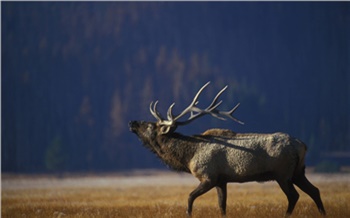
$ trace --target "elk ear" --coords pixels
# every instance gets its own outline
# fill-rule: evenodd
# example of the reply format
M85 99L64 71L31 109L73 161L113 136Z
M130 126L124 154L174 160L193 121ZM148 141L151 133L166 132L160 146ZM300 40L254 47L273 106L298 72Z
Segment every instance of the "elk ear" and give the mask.
M171 126L161 126L160 129L160 133L163 135L169 133L169 132L171 128Z

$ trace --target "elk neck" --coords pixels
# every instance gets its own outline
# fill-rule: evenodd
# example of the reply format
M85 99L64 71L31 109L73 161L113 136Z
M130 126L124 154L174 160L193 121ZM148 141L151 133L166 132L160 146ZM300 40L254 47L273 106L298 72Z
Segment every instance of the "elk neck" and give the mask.
M179 133L173 133L169 134L157 136L156 142L158 149L159 147L159 152L157 152L157 156L167 165L172 169L178 171L182 171L190 173L189 167L189 163L198 148L198 144L202 139L198 138L194 136L186 136Z

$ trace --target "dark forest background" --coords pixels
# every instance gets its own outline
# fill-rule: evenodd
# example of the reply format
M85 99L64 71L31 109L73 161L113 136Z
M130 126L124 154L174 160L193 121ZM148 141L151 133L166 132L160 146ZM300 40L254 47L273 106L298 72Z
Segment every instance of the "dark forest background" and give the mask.
M212 82L200 98L200 105L206 106L219 90L228 83L229 88L221 98L224 102L220 109L228 109L240 101L241 105L234 115L246 125L204 117L185 127L178 128L179 132L186 134L200 133L210 128L227 128L239 132L286 132L303 140L308 146L307 165L315 165L327 159L350 165L350 55L350 3L300 2L287 3L225 2L218 3L202 2L191 3L187 2L104 2L1 2L1 163L3 172L82 172L113 171L146 168L164 168L161 162L151 153L143 147L134 134L128 131L129 120L154 120L149 111L149 103L159 99L159 110L164 114L171 103L176 102L174 109L177 113L189 104L196 91L207 81Z

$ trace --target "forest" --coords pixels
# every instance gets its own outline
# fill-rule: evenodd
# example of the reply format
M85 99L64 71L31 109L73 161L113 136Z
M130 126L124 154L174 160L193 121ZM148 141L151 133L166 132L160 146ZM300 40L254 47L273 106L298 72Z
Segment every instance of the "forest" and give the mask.
M211 84L202 94L199 105L208 105L219 90L228 84L228 89L220 98L223 102L219 109L229 109L239 102L240 106L234 115L246 124L241 125L231 121L221 121L207 116L177 130L185 135L198 134L210 128L226 128L238 132L285 132L304 141L308 145L307 165L316 165L326 160L345 165L350 165L350 8L349 2L192 2L1 2L1 160L2 172L97 172L152 168L162 169L167 168L129 131L128 124L130 120L156 121L149 111L150 102L159 100L158 109L163 115L172 102L177 102L173 112L178 113L186 107L201 86L211 80Z

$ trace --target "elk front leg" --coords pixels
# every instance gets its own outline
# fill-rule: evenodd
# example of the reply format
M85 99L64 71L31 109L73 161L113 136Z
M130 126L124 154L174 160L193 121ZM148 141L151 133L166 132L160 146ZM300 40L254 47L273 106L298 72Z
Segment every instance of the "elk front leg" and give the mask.
M216 186L218 197L218 201L221 212L221 213L224 217L226 214L226 209L227 193L227 183L222 183Z
M203 181L202 181L196 189L190 193L188 200L188 206L187 213L190 217L192 213L192 208L194 200L201 195L207 192L215 186L211 181L207 180Z

